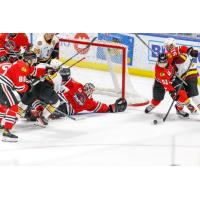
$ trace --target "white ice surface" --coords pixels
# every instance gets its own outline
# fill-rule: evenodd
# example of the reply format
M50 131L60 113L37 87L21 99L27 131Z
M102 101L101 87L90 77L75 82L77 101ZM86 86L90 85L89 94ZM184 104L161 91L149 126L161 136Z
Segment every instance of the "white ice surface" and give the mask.
M0 166L15 165L74 165L161 165L169 165L173 164L182 165L200 165L200 121L199 116L192 116L191 119L181 119L177 117L173 108L166 122L155 125L151 124L154 119L161 119L169 108L171 100L167 94L165 100L150 114L144 114L144 107L128 107L127 111L123 113L118 113L112 114L108 113L104 114L87 114L84 119L75 121L66 118L55 120L51 120L47 128L42 128L36 127L31 123L23 120L19 120L14 128L13 133L19 136L19 143L6 143L0 142ZM152 96L152 89L153 79L132 76L132 81L136 89L150 99ZM102 81L102 75L88 71L85 82L89 82L93 79L101 79L97 81ZM115 99L97 95L96 98L105 102L110 103ZM73 68L72 73L75 78L84 82L84 76L80 76ZM102 72L104 77L107 72ZM104 85L107 82L103 81Z

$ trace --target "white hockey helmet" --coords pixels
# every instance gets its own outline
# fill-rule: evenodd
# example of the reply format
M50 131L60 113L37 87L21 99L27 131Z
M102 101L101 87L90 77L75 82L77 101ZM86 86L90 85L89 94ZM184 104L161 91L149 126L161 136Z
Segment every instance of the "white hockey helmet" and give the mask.
M60 65L63 64L57 59L52 59L50 63L50 68L55 69L53 70L58 70Z
M164 43L164 47L167 49L171 47L176 47L176 42L174 38L167 38Z

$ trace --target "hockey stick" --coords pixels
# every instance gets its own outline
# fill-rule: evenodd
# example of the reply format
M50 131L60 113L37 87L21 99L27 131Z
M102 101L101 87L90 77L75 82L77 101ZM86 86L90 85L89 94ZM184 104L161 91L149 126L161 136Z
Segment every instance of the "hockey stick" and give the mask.
M146 46L149 50L155 54L157 54L152 50L154 49L151 49L141 37L136 33L133 34Z
M36 86L39 82L43 82L48 76L49 75L46 75L44 76L38 80L33 83L32 82L32 87ZM82 58L76 62L71 65L65 68L70 68L81 62L81 61L85 59L85 57ZM61 69L60 65L59 67L59 70L58 71L62 70Z
M85 59L86 59L84 56L83 58L79 60L70 66L69 66L65 68L69 68L69 69L76 65Z
M173 100L164 118L163 117L163 122L165 122L170 112L173 105L176 100L174 98ZM192 65L193 63L193 57L190 61L190 63L185 73L187 74L187 73ZM178 96L179 92L181 89L184 83L185 82L182 82L179 87L177 93Z
M55 112L56 112L65 116L66 117L67 117L72 120L77 121L78 120L85 119L85 117L79 116L81 117L76 117L63 112L57 108L51 105L55 110L54 111L52 114ZM66 103L65 101L61 101L60 105L58 106L60 106ZM44 102L41 103L46 107L48 105Z
M84 48L75 54L60 65L58 66L59 70L58 71L60 70L62 66L71 60L82 52L89 48L92 44L97 38L98 37L94 37L88 45ZM44 81L47 76L45 76L43 77L37 81L33 83L33 86L37 85L40 81ZM85 59L85 57L81 59L75 63L71 66L68 67L70 68L74 66L80 62L84 59Z
M79 117L77 117L70 115L69 115L65 113L60 110L59 110L56 108L54 112L56 111L57 112L72 120L76 121L81 120L86 118L82 116ZM61 103L60 105L62 105ZM65 102L64 101L64 103L65 103Z
M94 37L86 47L82 49L71 57L64 62L58 67L60 67L67 63L68 62L81 53L88 49L97 38L98 37Z
M145 41L136 33L133 34L147 47L151 52L152 52L156 55L157 54L153 49L149 47ZM175 74L175 76L187 86L188 85L182 78Z

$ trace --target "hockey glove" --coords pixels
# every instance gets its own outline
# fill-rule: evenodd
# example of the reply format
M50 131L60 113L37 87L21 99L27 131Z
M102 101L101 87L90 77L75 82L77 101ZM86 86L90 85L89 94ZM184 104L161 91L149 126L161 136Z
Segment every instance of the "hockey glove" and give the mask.
M127 102L124 98L120 98L118 99L117 99L115 103L110 105L109 106L109 111L113 113L114 112L122 112L126 110L127 106Z
M196 58L198 57L198 51L193 49L193 47L189 47L191 48L188 48L188 52L187 52L189 56Z
M177 101L179 97L179 96L176 92L176 90L169 92L170 95L174 101Z

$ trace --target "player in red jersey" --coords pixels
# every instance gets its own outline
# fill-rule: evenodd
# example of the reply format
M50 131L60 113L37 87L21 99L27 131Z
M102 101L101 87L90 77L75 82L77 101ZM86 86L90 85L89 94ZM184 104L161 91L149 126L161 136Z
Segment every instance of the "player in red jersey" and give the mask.
M100 113L111 112L122 112L126 110L127 104L126 100L121 98L118 99L114 104L108 105L104 103L94 100L92 96L94 91L95 91L95 86L91 83L87 83L84 85L76 81L71 78L70 73L67 69L62 69L67 71L65 72L62 71L60 72L64 81L63 83L67 89L63 92L58 94L62 102L59 108L61 111L68 115L76 114L85 111Z
M24 53L21 51L28 50L31 46L28 40L28 38L26 34L24 33L1 33L0 36L0 62L8 61L13 63L15 61L20 57L20 54L18 53Z
M13 142L17 141L18 137L10 132L16 122L17 118L16 115L18 111L18 104L20 100L20 94L24 93L29 89L29 85L27 83L27 78L31 73L31 68L30 68L35 61L36 63L36 56L37 55L32 52L27 52L23 54L23 60L19 60L13 63L14 64L8 63L4 63L0 64L0 97L1 95L0 102L0 123L4 130L3 133L3 137L2 141L9 141Z
M189 114L183 110L184 106L188 104L189 100L187 96L186 91L182 87L179 91L179 87L181 83L181 81L174 76L176 72L176 70L174 66L170 64L165 54L160 54L158 58L158 61L155 66L155 79L153 89L153 98L150 105L146 107L145 112L146 113L148 113L157 106L158 106L163 99L166 91L170 94L173 99L177 101L177 103L175 106L178 115L185 117L189 117Z
M176 42L173 38L169 38L165 41L164 45L166 49L166 55L169 61L169 63L171 63L176 66L178 70L177 72L178 76L185 80L185 81L187 85L184 86L186 91L189 98L191 98L198 108L200 109L200 100L198 88L197 86L198 82L198 77L199 75L195 64L193 63L188 71L187 70L190 64L190 59L193 58L197 58L198 56L198 51L193 49L193 47L181 46L176 46ZM190 103L187 106L191 113L196 113L197 111L195 107Z

